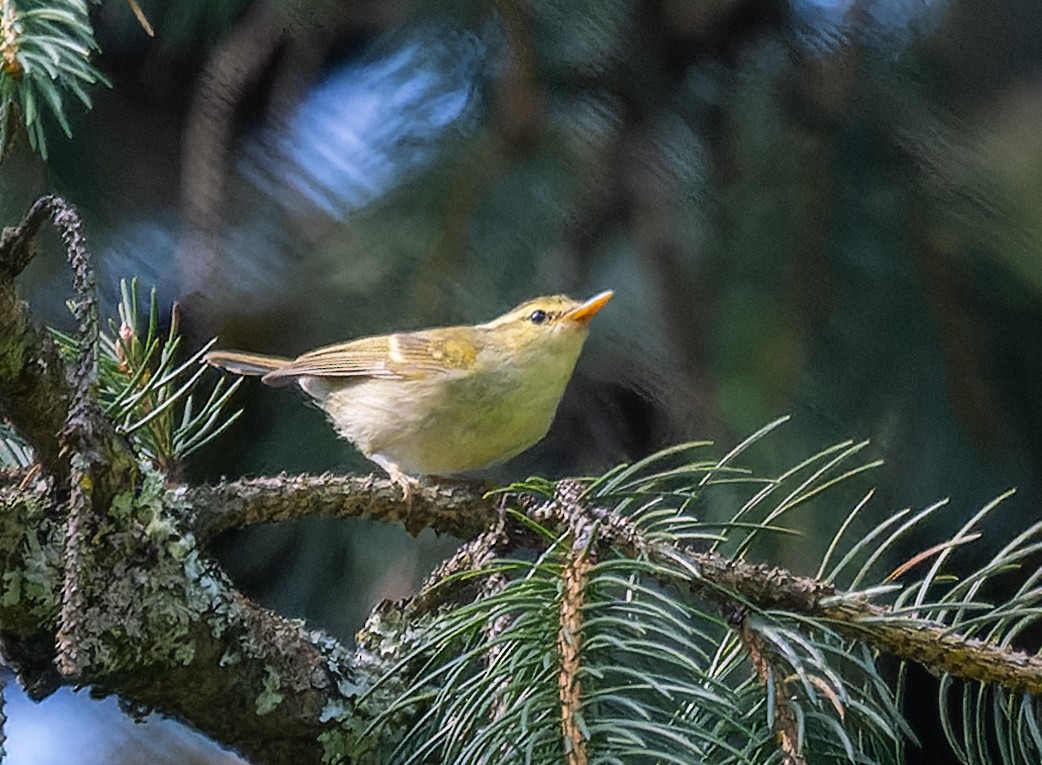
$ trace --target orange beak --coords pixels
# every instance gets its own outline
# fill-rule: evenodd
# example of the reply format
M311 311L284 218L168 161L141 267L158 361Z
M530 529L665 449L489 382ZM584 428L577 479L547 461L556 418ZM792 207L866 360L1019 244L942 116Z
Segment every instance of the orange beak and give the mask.
M563 318L582 324L588 323L592 318L611 298L614 294L612 290L607 290L596 295L564 314Z

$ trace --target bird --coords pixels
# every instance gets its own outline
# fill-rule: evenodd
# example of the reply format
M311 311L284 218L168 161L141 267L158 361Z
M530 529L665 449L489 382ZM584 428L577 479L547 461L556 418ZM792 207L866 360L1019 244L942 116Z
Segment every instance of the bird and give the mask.
M407 498L420 477L456 475L496 465L522 452L546 436L585 343L590 321L614 295L609 289L582 301L558 294L530 299L495 319L478 325L439 327L367 337L324 347L290 358L227 350L210 351L204 361L233 374L261 377L262 383L277 387L297 384L326 414L337 433L385 471Z

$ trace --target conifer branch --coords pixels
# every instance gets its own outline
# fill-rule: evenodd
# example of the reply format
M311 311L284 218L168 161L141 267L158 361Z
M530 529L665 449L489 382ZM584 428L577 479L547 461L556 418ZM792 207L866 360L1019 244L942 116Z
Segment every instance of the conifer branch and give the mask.
M1042 657L964 635L950 624L932 623L923 617L911 618L892 608L871 603L870 594L843 591L823 580L797 575L784 569L727 557L716 553L699 551L690 546L667 545L649 541L631 520L602 508L584 509L584 502L574 500L574 490L566 488L549 501L528 508L530 517L567 529L583 513L598 521L596 528L597 543L633 557L645 557L672 570L677 581L682 582L701 595L720 603L722 613L732 613L753 605L757 610L799 614L826 622L841 635L867 643L880 652L920 664L932 672L986 684L996 684L1012 692L1042 695Z
M787 691L788 679L780 675L774 664L769 647L753 626L746 613L731 620L760 682L772 696L769 707L773 709L772 721L776 739L783 756L783 765L807 765L807 761L802 752L799 743L799 726L797 718L790 704Z
M703 595L719 599L733 607L749 603L760 609L796 613L825 620L839 633L851 638L867 642L880 652L920 664L935 674L945 673L965 680L997 684L1011 691L1042 695L1042 657L966 636L944 623L931 624L921 618L908 618L890 608L871 603L868 594L843 592L820 580L796 575L784 569L726 558L717 554L665 547L644 542L635 530L627 528L625 536L612 538L631 552L642 551L657 561L677 566L678 576ZM732 601L728 593L733 593L739 601Z
M583 611L589 574L592 562L590 558L591 523L572 530L572 544L561 575L561 592L559 608L559 624L556 644L559 664L558 691L560 700L563 746L566 765L588 765L586 734L581 723L583 692L582 683Z
M41 117L47 111L67 136L71 136L72 128L66 112L70 95L88 109L92 103L87 87L99 83L108 84L107 79L92 65L91 58L98 49L85 0L0 0L0 113L7 118L0 122L0 154L9 142L9 120L17 113L28 133L30 145L46 159L47 145Z

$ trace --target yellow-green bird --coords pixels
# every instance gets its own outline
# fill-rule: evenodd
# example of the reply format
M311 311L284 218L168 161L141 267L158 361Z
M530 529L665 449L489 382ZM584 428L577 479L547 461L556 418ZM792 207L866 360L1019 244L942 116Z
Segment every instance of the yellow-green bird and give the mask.
M479 469L513 457L545 437L587 337L589 320L613 297L607 290L581 302L562 295L533 298L488 323L471 326L444 327L365 338L321 348L292 359L231 351L213 351L205 357L210 364L240 375L260 375L264 383L275 386L297 383L326 412L338 433L386 471L408 496L411 476L448 475Z

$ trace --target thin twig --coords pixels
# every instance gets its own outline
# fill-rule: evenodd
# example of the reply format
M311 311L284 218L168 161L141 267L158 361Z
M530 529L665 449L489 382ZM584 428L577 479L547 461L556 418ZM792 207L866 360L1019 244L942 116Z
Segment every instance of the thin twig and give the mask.
M96 377L95 347L98 335L97 305L93 297L94 280L81 230L81 222L74 208L60 197L46 196L37 200L17 226L5 229L0 238L0 353L6 358L22 362L5 364L0 379L0 407L17 431L33 448L36 458L51 473L60 478L68 475L71 457L83 449L68 441L70 423L77 423L83 433L89 432L99 454L122 450L111 426L97 408L93 388ZM72 267L77 298L73 305L84 348L72 384L66 379L66 368L49 333L34 320L14 289L13 280L28 265L35 253L35 240L43 224L50 221L58 231Z
M734 626L749 659L761 683L766 687L774 687L773 708L774 712L773 726L777 742L782 752L783 765L807 765L807 761L800 750L799 741L799 725L796 715L789 703L784 678L779 677L771 659L771 653L765 641L752 625L747 612L743 611L741 617Z
M42 225L52 217L61 198L53 196L43 196L35 202L17 226L4 228L0 236L0 281L10 281L22 272L35 255L35 249L32 245Z
M571 556L566 561L562 574L558 632L556 643L559 663L558 680L558 694L561 711L561 727L566 765L587 765L589 759L587 741L582 721L583 691L581 676L583 664L583 609L586 602L589 572L594 562L591 547L595 525L588 515L578 517L566 510L575 522L571 529ZM573 496L568 496L567 482L562 482L559 487L565 487L563 502L575 504Z
M72 272L76 299L70 303L78 324L80 354L73 381L72 401L66 421L59 435L62 452L70 455L69 501L65 537L65 565L62 587L62 603L56 640L58 670L67 678L78 678L83 670L77 632L85 626L87 601L81 578L88 567L84 552L94 541L94 532L116 494L134 485L137 463L125 442L117 436L113 425L101 409L97 394L97 353L99 323L94 274L81 229L81 220L73 207L59 198L54 198L51 218L63 241Z
M0 662L0 762L6 762L6 756L5 746L6 742L6 724L7 720L4 705L4 693L6 689L6 667Z

